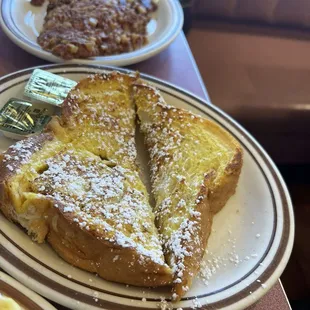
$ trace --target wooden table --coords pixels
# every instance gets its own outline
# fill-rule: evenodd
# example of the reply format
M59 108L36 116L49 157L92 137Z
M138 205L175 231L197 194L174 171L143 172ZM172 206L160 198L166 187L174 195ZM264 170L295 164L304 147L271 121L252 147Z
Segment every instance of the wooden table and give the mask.
M183 32L177 38L169 48L158 55L141 63L129 67L136 70L152 75L182 87L205 99L210 103L210 100L196 64ZM0 40L1 44L0 53L0 76L22 69L33 66L49 63L29 54L13 44L4 34L0 29ZM284 310L291 309L280 281L278 281L274 287L259 301L248 309L255 310ZM54 304L58 310L67 308Z

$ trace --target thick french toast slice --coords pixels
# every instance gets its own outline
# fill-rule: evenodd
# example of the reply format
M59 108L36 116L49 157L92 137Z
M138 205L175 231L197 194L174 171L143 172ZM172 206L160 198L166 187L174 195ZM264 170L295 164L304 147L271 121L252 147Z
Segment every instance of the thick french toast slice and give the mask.
M166 260L174 274L173 297L178 300L185 294L198 270L205 250L211 227L213 214L219 211L235 191L242 165L242 150L237 141L227 132L213 122L184 110L167 105L157 90L150 86L137 84L134 88L134 97L141 126L150 155L150 162L152 189L156 203L155 210L157 224L162 240Z
M67 261L86 270L97 273L106 279L134 285L147 286L165 285L171 281L170 271L164 260L161 246L154 223L154 218L148 203L148 196L137 172L104 160L85 150L74 150L70 148L45 161L48 167L32 183L32 191L44 196L53 206L48 212L49 225L48 240L57 252Z
M134 78L118 73L112 73L106 75L91 77L80 82L69 95L63 106L62 116L54 118L46 133L22 141L12 146L2 156L0 169L0 208L8 218L21 224L39 242L48 241L59 255L72 264L86 270L97 273L105 279L128 284L146 286L158 286L170 284L172 280L172 272L165 262L157 230L154 223L154 215L148 201L148 194L139 176L139 171L135 162L136 154L134 138L135 128L135 110L131 95L131 84Z

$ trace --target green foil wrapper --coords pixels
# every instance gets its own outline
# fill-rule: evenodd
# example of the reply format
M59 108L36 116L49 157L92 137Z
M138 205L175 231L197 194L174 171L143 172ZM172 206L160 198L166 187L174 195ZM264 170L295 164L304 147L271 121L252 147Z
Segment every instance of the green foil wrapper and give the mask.
M35 69L32 74L26 86L24 91L24 95L30 98L42 101L57 106L61 105L69 92L77 83L77 82L62 77L53 73L39 69Z
M36 104L26 101L18 99L12 98L1 108L0 113L0 129L5 136L15 139L20 139L36 133L41 132L50 120L54 109L40 103Z

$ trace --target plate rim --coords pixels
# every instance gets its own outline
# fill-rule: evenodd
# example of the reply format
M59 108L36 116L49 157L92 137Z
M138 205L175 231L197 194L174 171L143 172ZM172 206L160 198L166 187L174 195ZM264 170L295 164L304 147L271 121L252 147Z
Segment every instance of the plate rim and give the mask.
M56 308L47 301L47 300L40 296L35 292L31 290L15 279L9 275L1 271L0 272L0 280L1 290L4 291L6 296L11 298L26 307L31 306L31 307L35 306L35 308L29 308L35 310L56 310ZM7 290L13 291L15 295L13 296L10 294L7 295L6 292ZM24 302L21 302L20 303L21 299L28 300ZM18 295L18 299L14 298ZM5 289L2 288L5 287Z
M238 301L240 306L242 302L246 307L265 294L268 290L277 280L284 269L290 256L293 244L294 236L294 217L291 200L285 184L277 168L268 155L251 135L246 130L223 111L195 95L177 86L170 83L146 74L141 74L141 77L151 81L162 85L167 88L191 98L197 102L197 108L201 105L206 107L217 115L221 119L227 122L238 131L241 136L246 136L251 143L255 148L258 154L264 161L266 166L271 173L277 187L282 194L281 198L285 200L286 204L286 211L284 205L282 210L288 212L289 228L286 246L282 249L278 248L275 258L280 249L282 252L279 259L280 263L278 266L268 267L268 268L272 269L270 275L265 282L269 281L267 290L262 290L256 289L256 291L253 290L254 294L249 298L246 297ZM122 69L109 66L64 64L59 65L45 65L36 67L28 68L14 72L1 78L0 81L0 85L10 80L15 76L28 74L36 68L55 69L62 69L71 68L73 71L67 71L73 73L74 69L84 68L96 70L118 70L123 72L132 73L133 71L126 69ZM231 296L227 298L211 304L220 307L227 307L227 301L235 296ZM231 307L238 304L234 302L232 305L228 303L229 309L240 309ZM148 309L146 308L140 307L135 309ZM284 233L285 226L283 226L283 231ZM131 307L127 306L126 309ZM254 300L253 297L257 297Z
M182 29L184 21L184 14L179 1L173 0L164 0L166 5L168 5L172 11L172 20L171 25L174 24L174 28L169 30L169 32L160 40L161 44L157 42L152 43L149 47L147 45L138 50L117 55L105 56L96 56L100 59L79 59L65 60L52 54L52 53L46 51L27 42L28 41L23 34L11 27L8 21L12 21L12 18L6 16L11 10L8 13L4 8L5 5L12 0L0 0L0 26L9 39L15 44L27 52L42 59L56 63L82 64L87 65L95 64L102 65L125 66L134 64L145 60L154 56L164 50L175 40ZM156 48L151 48L153 44Z

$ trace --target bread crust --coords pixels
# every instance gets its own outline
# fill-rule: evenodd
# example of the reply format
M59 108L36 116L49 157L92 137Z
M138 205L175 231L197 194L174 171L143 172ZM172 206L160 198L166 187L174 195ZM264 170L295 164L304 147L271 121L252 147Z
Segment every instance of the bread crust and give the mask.
M169 285L172 280L171 273L168 266L156 264L152 260L145 257L141 261L141 255L137 253L135 249L122 247L115 243L104 240L93 232L82 229L77 223L73 221L73 217L68 213L63 212L64 206L58 204L59 208L49 208L48 221L49 229L47 239L50 244L60 257L69 263L84 270L97 274L106 280L138 286L155 287Z

